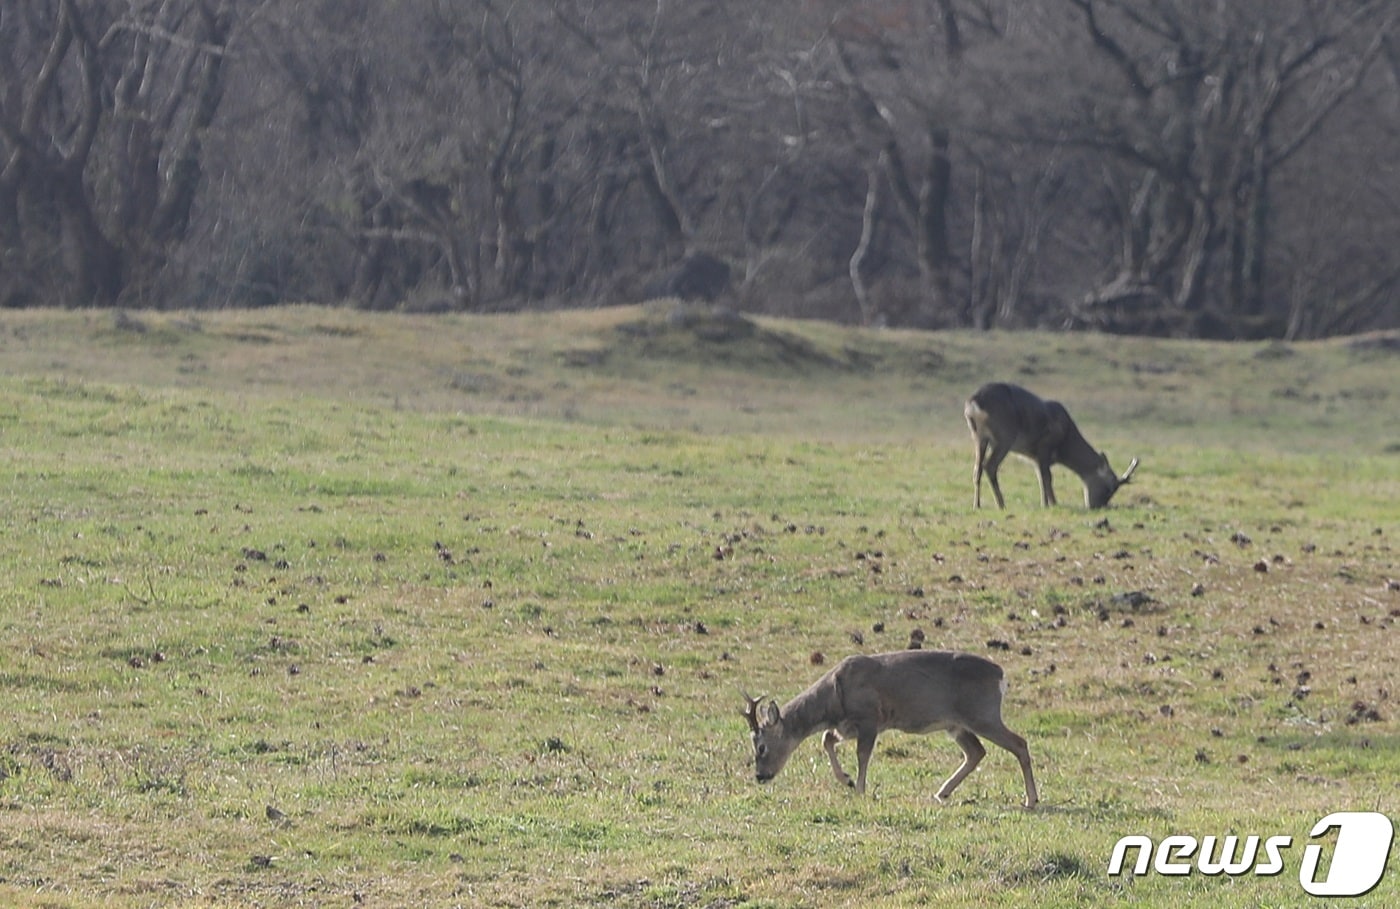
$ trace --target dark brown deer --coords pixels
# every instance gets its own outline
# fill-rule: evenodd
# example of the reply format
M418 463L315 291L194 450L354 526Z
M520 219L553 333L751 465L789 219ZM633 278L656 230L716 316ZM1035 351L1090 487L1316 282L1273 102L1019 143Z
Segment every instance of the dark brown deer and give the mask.
M925 650L904 650L886 653L848 657L784 706L748 697L745 715L752 732L757 780L766 783L776 776L801 741L823 731L823 746L837 781L864 794L868 766L878 734L889 729L918 734L947 730L964 752L965 760L936 794L941 802L976 768L986 752L979 735L1015 754L1022 770L1026 792L1025 807L1034 807L1038 799L1027 742L1004 725L1000 710L1007 683L1002 668L992 661L967 653ZM853 737L857 742L858 773L854 781L842 768L835 753L838 742Z
M966 402L964 414L975 444L974 489L974 506L980 508L982 475L986 473L998 506L1004 509L1005 505L996 472L1007 455L1014 452L1035 462L1039 476L1042 504L1047 507L1056 504L1051 477L1051 465L1062 464L1076 473L1084 484L1086 506L1091 509L1104 507L1117 490L1129 481L1139 462L1135 457L1120 478L1110 466L1107 457L1087 442L1062 403L1044 400L1021 386L1003 383L991 383L981 387Z

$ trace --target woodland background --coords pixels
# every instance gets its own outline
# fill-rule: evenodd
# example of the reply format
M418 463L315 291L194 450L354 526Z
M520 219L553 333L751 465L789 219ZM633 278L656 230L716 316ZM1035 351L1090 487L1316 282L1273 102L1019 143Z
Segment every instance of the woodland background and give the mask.
M490 311L626 302L665 292L720 299L748 312L916 327L1078 327L1169 336L1305 338L1400 326L1400 6L1389 0L178 0L6 0L0 7L0 306L253 307L302 300L362 307Z

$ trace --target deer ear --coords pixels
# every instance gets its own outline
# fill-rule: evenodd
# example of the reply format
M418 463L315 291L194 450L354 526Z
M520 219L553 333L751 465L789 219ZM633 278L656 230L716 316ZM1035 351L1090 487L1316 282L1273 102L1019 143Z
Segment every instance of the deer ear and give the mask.
M766 708L765 717L765 725L777 725L781 720L780 709L775 701L770 701Z

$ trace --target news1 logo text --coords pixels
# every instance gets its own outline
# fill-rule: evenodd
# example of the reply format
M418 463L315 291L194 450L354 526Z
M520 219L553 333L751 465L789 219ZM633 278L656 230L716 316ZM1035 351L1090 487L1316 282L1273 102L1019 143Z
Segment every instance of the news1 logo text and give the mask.
M1156 874L1170 876L1186 876L1190 874L1269 877L1281 874L1288 865L1294 837L1287 835L1208 836L1170 835L1156 842L1146 835L1129 835L1117 840L1107 869L1109 876ZM1333 812L1312 826L1298 865L1298 880L1304 892L1317 897L1354 897L1364 895L1376 887L1384 876L1394 835L1393 824L1385 814L1374 812ZM1330 850L1330 862L1324 862L1325 842L1333 830L1338 831Z

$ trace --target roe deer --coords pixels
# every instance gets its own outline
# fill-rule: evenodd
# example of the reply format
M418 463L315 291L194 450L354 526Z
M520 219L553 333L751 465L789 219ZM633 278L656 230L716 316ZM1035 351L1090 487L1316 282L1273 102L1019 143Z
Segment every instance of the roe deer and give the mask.
M1094 449L1083 436L1063 405L1058 402L1044 400L1022 387L1004 383L991 383L979 388L968 400L963 411L975 444L974 489L974 507L981 508L981 480L985 470L999 508L1006 508L996 472L1007 454L1016 452L1037 464L1043 506L1056 505L1051 476L1051 465L1063 464L1076 473L1084 484L1086 506L1091 509L1104 507L1117 490L1129 481L1138 464L1135 457L1121 477L1114 473L1105 454Z
M986 753L979 735L1014 753L1023 772L1027 809L1039 801L1026 740L1003 725L1001 707L1006 684L1002 668L990 660L968 653L922 650L907 650L848 657L781 708L773 700L760 710L762 699L748 697L745 715L752 731L757 781L766 783L777 775L799 743L818 732L825 732L822 743L837 781L864 794L868 766L878 734L888 729L918 734L948 730L966 755L962 764L942 786L935 797L944 801L975 768ZM847 737L856 739L858 771L855 781L839 765L835 746Z

